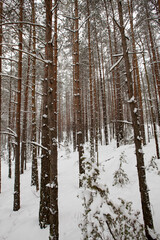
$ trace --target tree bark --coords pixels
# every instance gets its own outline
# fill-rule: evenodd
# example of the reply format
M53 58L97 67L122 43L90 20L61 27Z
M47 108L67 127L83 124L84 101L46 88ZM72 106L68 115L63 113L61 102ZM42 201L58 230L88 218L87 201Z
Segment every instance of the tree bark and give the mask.
M0 132L1 132L1 122L2 118L1 117L2 113L1 113L2 97L1 93L2 85L2 77L0 73ZM1 192L1 160L2 148L1 133L0 134L0 194ZM2 25L0 25L0 56L1 58L2 54ZM1 0L0 5L0 24L2 23L2 19L3 7L3 3ZM0 72L1 74L2 72L2 59L0 58Z

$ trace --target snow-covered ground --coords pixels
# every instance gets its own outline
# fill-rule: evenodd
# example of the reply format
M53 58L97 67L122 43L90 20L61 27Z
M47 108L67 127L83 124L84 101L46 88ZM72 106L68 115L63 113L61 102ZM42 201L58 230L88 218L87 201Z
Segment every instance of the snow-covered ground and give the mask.
M31 164L27 163L27 169L23 175L21 175L21 209L17 212L13 212L13 200L14 178L10 179L8 177L8 166L6 161L2 161L2 192L0 195L0 240L48 240L48 228L40 230L38 221L39 207L39 193L34 188L30 186L31 172ZM114 141L108 146L99 146L99 161L105 170L101 174L101 181L107 185L110 193L110 197L114 202L118 202L118 198L120 197L128 201L132 201L135 210L141 210L140 196L139 191L136 164L136 160L134 152L134 145L125 145L117 149ZM78 184L78 154L72 152L72 148L70 146L70 152L62 146L59 152L59 213L60 235L60 240L82 240L81 232L78 226L81 220L83 210L80 198L76 197L79 193ZM160 176L154 171L147 171L147 182L148 184L155 229L160 234ZM123 187L116 186L112 186L113 182L113 173L119 168L119 158L123 151L125 155L127 163L123 163L123 168L128 175L130 183ZM145 163L147 167L151 158L151 157L155 155L155 147L154 140L151 140L151 143L144 147L145 157ZM89 149L86 144L85 151L86 155L89 155ZM156 160L157 163L160 171L160 160Z

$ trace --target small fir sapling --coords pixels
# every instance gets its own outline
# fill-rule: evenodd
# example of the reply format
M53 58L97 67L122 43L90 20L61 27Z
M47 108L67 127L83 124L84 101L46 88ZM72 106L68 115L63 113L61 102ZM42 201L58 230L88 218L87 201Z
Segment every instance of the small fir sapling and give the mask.
M65 153L67 157L68 159L71 152L69 145L67 140L65 140L64 145L65 149Z
M148 171L150 172L154 172L158 174L159 176L160 174L160 170L159 172L158 166L156 162L156 158L157 160L156 156L152 156L152 157L147 168Z
M127 163L126 158L126 156L124 152L122 152L120 156L120 163L119 167L117 171L115 171L114 175L114 179L113 186L118 185L122 187L123 186L129 183L129 179L127 174L125 172L122 167L122 163Z

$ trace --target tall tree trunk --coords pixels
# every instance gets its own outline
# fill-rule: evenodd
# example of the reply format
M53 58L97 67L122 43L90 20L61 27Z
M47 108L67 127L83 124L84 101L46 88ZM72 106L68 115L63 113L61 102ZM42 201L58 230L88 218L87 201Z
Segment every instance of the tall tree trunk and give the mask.
M22 23L23 19L23 0L19 0L19 21L21 22L19 25L19 51L18 70L18 87L17 100L16 119L16 130L17 138L16 136L17 143L16 147L15 164L15 173L14 192L14 204L13 209L14 211L18 211L20 208L20 154L21 150L20 146L21 128L20 129L21 119L21 93L22 75L22 35L23 27Z
M36 187L37 192L39 190L38 175L37 155L37 147L34 143L36 142L36 106L35 97L36 77L36 57L33 57L32 68L32 134L31 138L33 143L32 146L32 170L31 185L37 186ZM36 37L35 20L35 5L34 0L31 0L32 10L32 21L34 25L33 26L33 53L35 56L36 52Z
M29 89L29 85L30 69L30 55L28 55L27 70L26 84L25 88L24 101L24 112L23 119L22 136L22 141L21 158L21 174L23 174L26 165L27 159L27 142L26 144L27 138L27 124L28 108L28 101ZM31 45L31 36L32 28L30 25L30 29L29 44L29 50L28 50L30 53Z
M130 1L130 4L129 1L129 0L128 1L128 6L130 22L132 38L132 42L133 56L133 69L134 75L133 73L135 80L135 84L136 82L137 88L136 86L138 93L138 99L137 99L139 103L140 110L141 122L141 129L143 141L143 144L146 145L146 140L144 124L143 104L142 99L141 86L139 70L138 61L136 52L136 48L134 32L133 23L133 4L132 2L133 0Z
M42 150L41 155L42 153L41 160L41 178L40 197L40 201L39 218L39 222L40 228L44 228L49 224L50 202L49 181L50 183L50 168L49 149L49 139L48 120L48 104L47 99L48 83L47 78L48 80L48 66L49 65L45 64L45 72L43 84L43 105L42 124ZM45 47L45 55L47 59L48 53L48 49L46 44ZM46 42L48 41L46 35Z
M101 68L100 55L97 36L97 30L95 25L95 30L96 46L97 50L98 62L99 72L100 80L100 84L101 94L102 100L103 116L104 132L105 140L105 144L108 145L108 132L107 117L106 99L106 95L104 90L103 85L102 73ZM95 24L96 26L96 21Z
M2 148L1 144L2 146L1 135L1 122L2 118L1 117L2 113L1 113L2 97L1 93L2 83L2 75L1 77L2 69L2 59L0 58L0 194L1 192L1 160ZM0 5L0 57L2 56L2 24L1 26L2 20L3 7L3 3L1 0Z
M75 55L74 57L75 49L75 43L74 45L75 39L75 35L76 34L72 33L72 51L73 67L73 109L72 107L73 111L72 127L73 135L73 150L76 151L77 143L77 137L76 133L77 131L76 127L77 123L76 108L76 99L75 95L76 89L75 91L76 86L75 81ZM73 29L75 28L75 24L73 22Z
M121 142L122 141L124 137L123 135L124 135L123 131L124 127L123 120L123 108L122 99L121 86L121 82L119 70L118 65L115 69L115 76L113 79L114 100L115 108L115 122L116 122L115 126L117 143L117 147L119 147ZM116 30L115 22L113 20L113 26L114 44L114 48L115 54L118 54L118 48ZM114 19L115 17L114 9L112 3L111 4L111 5L113 16ZM118 57L115 58L116 62L118 61ZM112 66L113 64L113 59L112 61ZM113 58L112 56L111 59Z
M111 88L113 88L113 94L112 94L111 95L112 101L110 101L113 103L108 105L111 106L112 106L111 112L112 116L113 127L113 131L114 133L115 121L114 121L116 114L117 109L116 104L117 106L116 99L116 94L115 81L116 83L115 79L116 79L115 73L116 73L114 69L112 71L112 79ZM109 42L109 49L110 53L111 65L113 66L114 63L113 58L113 51L111 35L111 28L109 22L109 17L108 10L106 2L106 0L102 0L104 1L104 5L106 13L107 27ZM113 30L114 36L114 42L115 40L115 24L113 21L114 26ZM114 15L113 7L112 9L113 17ZM112 7L112 5L110 6ZM112 90L111 92L112 93ZM110 135L111 137L111 134Z
M155 101L156 109L158 120L158 124L160 127L160 116L159 101L157 87L155 79L155 74L153 64L151 64L153 61L153 59L151 55L151 52L149 44L149 40L147 40L147 46L149 55L151 68L152 74L153 86L154 90L153 91L155 95L154 94ZM142 41L141 40L142 46L144 45Z
M12 147L11 136L10 134L8 137L8 168L9 166L8 171L8 177L11 178L12 174L11 163ZM12 129L11 113L12 105L12 78L11 76L10 79L10 88L9 92L10 90L9 97L9 120L8 118L9 129ZM11 64L11 70L10 72L12 77L12 63Z
M93 89L92 72L92 68L91 63L92 65L91 56L91 44L90 27L90 17L88 20L88 42L89 58L89 80L90 96L90 113L91 117L90 115L91 120L90 129L90 157L93 158L94 156L94 131L93 126L94 128L93 110ZM90 15L89 0L87 0L87 6L88 18Z
M153 58L153 64L152 62L154 69L156 82L158 91L159 98L160 100L160 78L159 74L157 61L156 56L155 48L153 38L150 24L149 19L148 7L147 4L149 3L144 0L144 4L146 12L146 16L148 28L150 41L151 45L152 56Z
M156 149L157 157L159 160L160 156L159 147L158 137L156 123L156 119L154 111L153 103L151 93L149 78L147 70L145 58L144 54L143 52L142 54L143 58L143 62L145 71L145 74L147 82L148 90L149 100L151 113L153 122L154 133L155 141ZM143 51L144 52L144 48Z
M132 77L130 70L130 65L127 47L126 36L125 37L124 25L122 7L122 2L121 0L117 0L118 2L118 8L120 24L120 30L122 42L123 53L125 64L126 73L127 79L129 96L130 100L129 100L132 118L134 133L134 139L136 151L137 165L138 174L139 182L139 186L141 197L142 210L143 214L145 229L145 231L147 239L153 239L151 235L150 231L154 230L152 215L151 211L150 204L148 189L146 181L146 176L144 162L144 154L142 150L141 137L141 130L139 122L139 118L137 108L137 103L134 98L133 86L133 82Z
M76 106L77 124L77 141L79 156L79 172L80 174L84 173L83 162L83 156L84 150L83 145L82 126L81 106L81 91L80 87L79 70L79 29L79 24L78 5L78 0L76 0L74 1L75 7L75 30L74 43L74 47L75 65L75 96L74 94ZM81 183L80 184L81 186Z
M49 138L49 148L50 170L50 212L49 220L50 226L50 233L49 240L59 240L59 229L58 206L58 166L57 162L58 158L57 145L57 7L58 1L56 0L54 2L54 7L53 5L54 13L54 59L53 54L52 31L52 0L45 0L46 10L46 34L47 54L46 59L48 62L48 96L47 94L48 100L48 116Z

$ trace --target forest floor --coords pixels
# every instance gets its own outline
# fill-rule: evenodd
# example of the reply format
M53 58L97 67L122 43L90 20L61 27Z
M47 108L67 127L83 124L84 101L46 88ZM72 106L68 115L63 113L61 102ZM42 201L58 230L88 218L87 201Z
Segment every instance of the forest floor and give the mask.
M12 180L8 178L8 171L7 156L2 162L2 192L0 195L0 240L47 240L49 233L48 234L49 229L40 229L38 220L39 210L39 192L36 192L35 188L30 186L31 178L31 163L27 163L27 169L23 175L21 175L21 209L17 212L13 212L14 170L14 162L12 162L13 172ZM110 194L110 199L118 203L118 199L119 197L133 202L133 209L141 211L141 207L137 173L135 151L134 144L121 146L117 150L115 141L112 141L109 146L99 146L99 162L105 171L100 172L101 181L108 186ZM61 147L59 150L59 162L58 160L59 175L58 179L59 183L59 220L60 240L79 240L83 239L80 228L78 226L82 219L83 208L81 199L77 197L79 193L78 182L78 153L72 151L72 146L68 147ZM160 160L155 160L158 166L159 170L154 169L149 171L147 169L147 183L150 191L149 191L154 224L156 232L160 234L160 175L158 175L158 171L160 171ZM124 152L125 158L127 163L123 163L123 168L127 174L130 182L126 185L122 187L118 186L113 186L113 174L118 169L122 152ZM145 166L148 166L151 159L155 154L155 147L154 140L150 140L152 141L144 147ZM85 148L85 155L89 157L89 147L86 143ZM40 167L40 159L39 161L39 169Z

